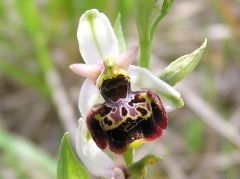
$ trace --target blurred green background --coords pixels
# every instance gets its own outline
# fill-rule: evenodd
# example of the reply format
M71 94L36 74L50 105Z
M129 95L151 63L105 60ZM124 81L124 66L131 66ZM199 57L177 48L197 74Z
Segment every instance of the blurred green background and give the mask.
M84 79L72 73L67 66L73 63L82 62L78 47L76 35L79 17L86 9L95 8L107 14L113 24L118 12L121 12L123 27L128 47L137 46L138 38L132 12L131 0L0 0L0 179L23 179L28 178L39 179L56 178L56 165L59 143L64 132L69 131L73 139L77 120L80 116L77 105L80 86ZM184 108L170 113L170 124L163 137L157 141L158 145L154 149L164 160L158 164L151 167L147 178L168 178L172 179L187 178L227 178L231 179L240 178L240 46L240 0L191 0L177 0L168 14L160 24L152 45L152 70L157 73L169 63L177 58L194 50L203 42L204 38L208 37L208 46L203 58L194 72L176 88L181 92L186 104Z

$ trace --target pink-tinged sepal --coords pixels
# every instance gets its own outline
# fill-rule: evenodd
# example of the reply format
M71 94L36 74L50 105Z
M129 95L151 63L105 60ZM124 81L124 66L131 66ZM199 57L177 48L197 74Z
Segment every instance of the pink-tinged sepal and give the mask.
M125 69L129 69L127 68L133 63L137 56L139 51L139 47L134 47L132 48L131 48L124 53L118 57L117 57L116 61L116 65L121 68Z
M96 81L101 72L103 68L103 65L101 64L87 65L89 64L73 64L68 67L75 73L81 76L89 79L94 83L96 83Z

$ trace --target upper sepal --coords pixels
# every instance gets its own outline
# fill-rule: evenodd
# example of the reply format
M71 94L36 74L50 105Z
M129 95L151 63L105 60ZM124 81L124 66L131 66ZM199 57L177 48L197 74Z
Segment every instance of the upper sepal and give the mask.
M117 57L119 54L118 44L117 39L114 33L113 29L109 20L104 14L95 9L93 9L85 12L81 17L79 23L77 34L79 45L80 52L86 64L95 64L102 61L103 58L107 56Z

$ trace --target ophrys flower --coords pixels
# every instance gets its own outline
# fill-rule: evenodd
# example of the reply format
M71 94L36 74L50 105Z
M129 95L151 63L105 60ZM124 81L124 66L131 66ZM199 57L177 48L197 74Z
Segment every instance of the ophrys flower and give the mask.
M89 140L77 137L77 146L80 157L84 163L92 160L91 155L87 156L87 151L90 145L86 148L87 144L91 143L91 147L95 147L91 141L94 140L99 148L104 149L108 146L114 153L122 153L136 140L142 139L147 141L155 139L161 135L162 130L166 128L168 119L166 112L182 106L183 102L178 92L168 84L159 79L148 70L137 66L130 65L134 60L138 52L138 48L132 48L125 53L120 55L116 36L107 17L96 10L88 10L80 19L78 30L78 37L80 52L86 64L74 64L69 67L76 73L89 79L83 83L79 97L79 108L84 121L79 123L80 127L77 133L82 132L86 133L85 125L89 129L92 139ZM80 136L86 136L85 133ZM86 142L78 142L82 140ZM85 121L87 125L83 124Z

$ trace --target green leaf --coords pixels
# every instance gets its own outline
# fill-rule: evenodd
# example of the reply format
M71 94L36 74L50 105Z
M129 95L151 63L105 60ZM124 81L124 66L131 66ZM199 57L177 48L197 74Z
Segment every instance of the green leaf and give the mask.
M155 0L147 0L149 1L143 0L133 0L133 10L137 27L139 37L140 41L146 41L149 37L149 31L151 23L151 18L153 10L154 10Z
M150 30L150 39L152 40L154 34L156 30L157 26L164 16L168 13L170 8L171 8L172 5L174 0L164 0L161 8L160 9L159 13L158 13L153 22L151 25Z
M57 178L60 179L87 179L89 178L86 170L80 163L76 158L72 150L69 140L69 134L66 132L63 137L60 145L59 158L58 163L57 174Z
M140 60L139 62L141 67L143 67L148 68L150 61L150 56L151 44L153 36L158 24L162 18L166 15L170 8L173 2L173 0L164 0L162 6L156 16L153 13L156 8L159 9L156 6L157 3L156 0L147 0L149 1L143 0L134 0L133 3L133 10L137 27L138 34L139 36L140 56Z
M140 160L130 165L126 169L126 173L128 177L128 179L144 179L145 175L146 175L147 169L146 170L147 165L156 163L156 162L160 161L160 158L154 155L150 154L151 155L148 155L144 157Z
M15 4L19 13L21 20L21 21L27 32L31 38L32 42L33 42L37 57L37 59L42 71L46 74L52 67L53 66L52 59L51 59L49 51L46 45L47 43L47 38L45 33L44 32L44 27L41 22L40 16L37 7L36 2L32 0L23 0L25 1L19 0L15 0Z
M120 12L122 21L122 26L125 26L126 24L127 21L128 23L128 17L130 16L130 12L132 8L132 1L130 0L118 0L118 11Z
M125 162L127 166L131 164L132 163L135 151L135 149L130 147L129 149L128 147L128 149L123 155Z
M2 125L0 124L0 146L1 156L5 157L5 160L7 160L8 164L18 172L29 174L36 170L43 173L45 178L54 178L56 175L56 161L50 156L28 141L20 137L12 135L7 132L1 128ZM31 166L31 171L29 171L29 166ZM0 121L2 120L0 117Z
M114 27L114 31L118 41L118 44L120 53L122 53L126 51L126 45L123 32L121 22L121 14L119 13L115 21Z
M182 80L193 71L195 67L196 67L202 56L207 44L207 39L205 39L205 40L201 47L197 49L193 52L190 54L185 55L179 58L171 63L161 72L159 78L171 85L175 85L176 84Z
M154 9L155 4L155 0L134 0L133 3L133 10L137 28L139 38L140 54L140 60L139 62L141 67L145 67L146 68L149 66L150 58L151 41L150 38L150 27L152 20L152 13Z

